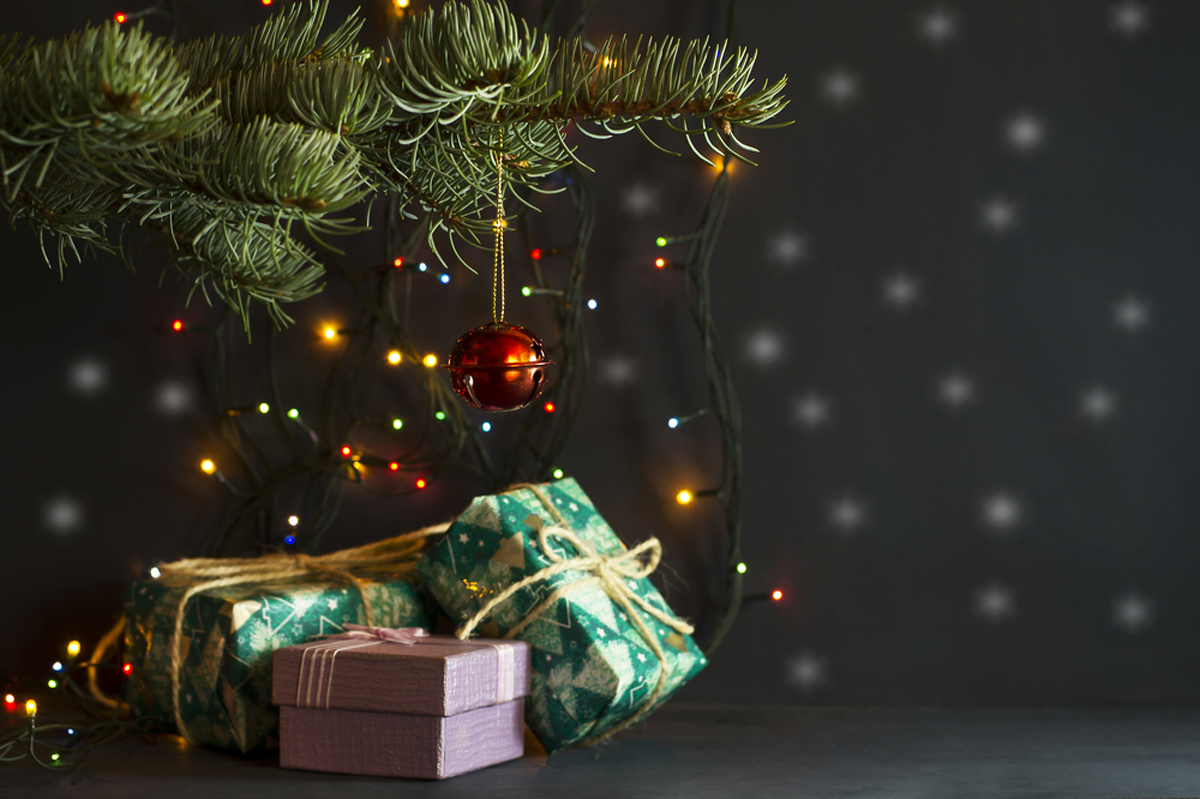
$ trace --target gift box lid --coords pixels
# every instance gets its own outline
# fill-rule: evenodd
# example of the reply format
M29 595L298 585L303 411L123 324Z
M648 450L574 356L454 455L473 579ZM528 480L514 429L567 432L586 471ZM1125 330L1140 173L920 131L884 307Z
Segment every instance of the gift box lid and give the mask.
M358 710L432 716L450 716L474 709L503 703L528 695L530 680L530 647L525 641L477 639L464 641L452 636L428 636L421 630L385 630L348 625L349 633L274 651L273 703L304 708Z

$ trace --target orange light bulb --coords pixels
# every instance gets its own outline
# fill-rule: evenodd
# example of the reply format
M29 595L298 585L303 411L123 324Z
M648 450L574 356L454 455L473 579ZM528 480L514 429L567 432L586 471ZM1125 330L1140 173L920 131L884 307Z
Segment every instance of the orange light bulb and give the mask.
M776 590L772 591L771 596L772 600L776 601L780 601L783 597L783 592L777 588Z

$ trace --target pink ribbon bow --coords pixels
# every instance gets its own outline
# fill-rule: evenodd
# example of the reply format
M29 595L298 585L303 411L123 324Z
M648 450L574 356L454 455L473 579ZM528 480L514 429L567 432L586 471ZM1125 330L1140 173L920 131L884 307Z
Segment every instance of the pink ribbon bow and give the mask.
M428 631L421 627L392 628L368 626L353 624L345 624L345 632L332 636L326 640L351 639L370 639L407 645L413 645L421 638L429 637Z

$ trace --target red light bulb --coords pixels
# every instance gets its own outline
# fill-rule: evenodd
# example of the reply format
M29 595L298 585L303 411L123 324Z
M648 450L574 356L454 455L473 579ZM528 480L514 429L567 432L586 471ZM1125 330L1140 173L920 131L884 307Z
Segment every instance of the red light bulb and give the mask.
M122 24L127 20L127 15L123 12L118 12L114 14L114 19L118 24Z
M343 457L350 457L352 453L352 448L348 445L343 445L340 450Z
M171 326L174 331L179 332L184 329L184 324L182 320L177 319L173 321Z
M776 601L780 601L783 597L783 592L779 589L775 589L777 590L772 591L771 596L772 600Z
M399 462L391 462L389 465L389 469L394 472L399 470Z
M122 665L122 670L125 675L131 675L133 671L133 667L132 663L127 662Z
M394 259L393 263L396 268L402 268L404 260L403 257L398 257Z
M427 486L427 481L423 478L419 478L415 484L418 489L423 489Z
M531 259L536 260L540 260L542 257L542 252L540 248L536 248L530 252Z
M545 413L554 413L556 409L556 405L552 402L546 402L544 406Z

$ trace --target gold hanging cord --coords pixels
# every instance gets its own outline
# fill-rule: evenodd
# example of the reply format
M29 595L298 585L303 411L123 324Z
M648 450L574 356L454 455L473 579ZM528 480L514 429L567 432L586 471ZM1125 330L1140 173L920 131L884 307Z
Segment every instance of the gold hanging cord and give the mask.
M503 207L504 187L502 165L503 136L501 132L498 147L495 154L497 175L496 218L493 224L495 236L493 258L493 323L498 324L503 323L505 311L505 285L503 235L507 226Z

